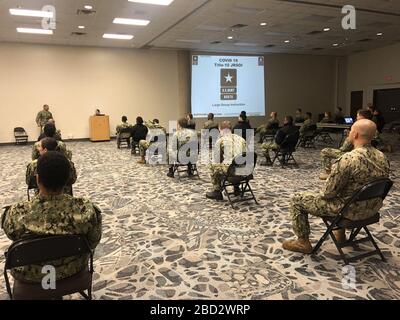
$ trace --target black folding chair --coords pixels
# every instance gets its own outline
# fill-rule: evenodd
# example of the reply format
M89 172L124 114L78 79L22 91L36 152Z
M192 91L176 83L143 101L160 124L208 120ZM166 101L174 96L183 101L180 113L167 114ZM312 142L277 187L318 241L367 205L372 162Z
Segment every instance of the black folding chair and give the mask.
M181 178L183 173L186 173L182 176L190 177L196 176L199 180L200 178L197 167L198 157L198 141L196 140L194 141L190 141L183 145L178 151L178 155L176 160L173 165L173 170L174 174L177 173L179 181ZM195 149L197 152L193 153ZM185 157L185 159L182 158Z
M327 227L327 230L314 248L312 253L316 254L319 249L328 236L330 235L341 256L345 264L367 257L378 254L384 262L386 260L367 227L368 226L379 222L380 218L380 213L378 212L373 216L365 220L353 221L345 218L346 213L351 209L351 205L361 201L364 201L377 198L385 199L393 184L392 180L385 178L381 178L367 184L361 188L349 199L336 217L323 217L322 219ZM353 247L360 243L367 242L370 241L376 250L351 257L347 257L341 249L349 246ZM349 239L343 243L339 243L334 236L333 231L339 229L345 229L352 230ZM368 237L356 240L357 235L363 228L367 236Z
M128 148L130 148L131 130L131 128L127 127L129 128L123 128L118 135L117 140L117 146L119 150L122 146L126 146Z
M317 126L315 125L310 125L305 131L302 136L301 135L298 144L298 146L305 148L316 148L315 143L315 139L317 135Z
M268 142L268 141L272 141L274 140L277 133L279 129L279 124L277 123L275 123L271 125L270 128L268 128L266 132L261 138L261 143Z
M299 133L297 130L296 132L291 134L287 135L279 148L280 149L274 150L275 154L275 155L272 161L273 165L277 159L278 160L283 168L284 166L293 165L297 167L298 167L298 165L293 155L293 154L296 150L296 147L298 143L299 139Z
M257 154L253 152L249 153L244 153L234 158L231 165L230 165L224 178L222 182L221 191L224 191L228 198L228 200L233 209L235 209L234 204L240 202L254 200L256 204L258 204L250 185L250 181L254 179L254 171L257 161ZM231 192L227 189L232 187L237 188L238 192ZM250 159L250 163L248 165L243 159ZM248 196L244 196L248 194Z
M4 275L7 291L11 300L45 300L61 298L61 297L79 292L85 299L92 300L93 251L91 249L85 236L81 235L58 235L56 236L36 236L16 241L10 246L5 254L5 260ZM41 283L33 283L14 279L13 291L11 287L8 275L8 270L29 265L42 265L56 260L74 256L89 256L88 265L86 269L71 277L56 281L56 288L53 290L44 290Z
M323 142L325 144L330 144L328 145L334 144L334 141L330 134L332 132L328 129L324 129L318 129L317 132L315 139L316 142L319 141Z
M24 128L20 127L15 127L14 130L15 144L18 145L22 144L26 145L28 142L28 136Z

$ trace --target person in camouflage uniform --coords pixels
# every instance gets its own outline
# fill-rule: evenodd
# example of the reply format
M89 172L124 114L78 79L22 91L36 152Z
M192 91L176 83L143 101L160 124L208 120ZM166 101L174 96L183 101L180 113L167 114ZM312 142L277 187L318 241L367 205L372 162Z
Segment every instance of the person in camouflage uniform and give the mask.
M385 178L389 177L390 167L389 163L385 155L370 144L376 132L376 125L370 120L365 119L356 122L353 126L349 135L349 140L354 146L354 150L343 155L334 163L331 173L326 183L323 193L311 193L307 192L295 194L291 200L290 209L290 215L293 225L293 231L299 239L292 241L284 241L283 248L288 250L305 253L312 253L312 247L309 240L310 228L308 220L308 215L318 216L319 217L330 216L335 217L340 211L348 200L364 185L379 178ZM346 218L354 221L366 219L374 215L382 206L382 199L378 198L359 202L351 206ZM335 231L335 236L340 243L344 242L346 238L344 229Z
M169 147L168 151L170 168L167 176L173 178L174 176L174 165L178 160L182 161L182 157L189 158L186 160L190 160L196 158L197 160L197 155L191 154L180 154L178 158L178 153L184 145L188 143L197 144L196 150L198 154L198 142L197 135L196 131L187 128L188 126L188 121L185 117L178 120L177 130L174 134L169 141ZM188 163L188 175L192 175L192 163ZM186 164L185 162L180 164Z
M215 122L214 121L214 115L213 113L209 113L208 116L208 120L204 123L203 128L203 129L208 130L215 128L218 128L218 124Z
M54 125L50 123L49 123L45 125L43 133L43 137L46 137L55 138L56 134L56 129ZM57 146L57 151L59 151L65 155L69 160L72 160L72 152L69 150L67 150L65 143L61 141L57 141L58 147ZM40 146L40 140L33 145L32 152L32 160L37 160L40 156L39 150Z
M50 119L53 119L53 115L52 114L49 110L49 106L48 105L44 105L42 110L39 112L38 113L36 117L36 122L38 126L39 127L40 127L42 133L42 131L44 126L48 123Z
M148 129L148 133L147 138L146 140L141 140L139 143L139 153L141 157L141 159L136 163L141 164L145 164L146 162L146 152L150 147L150 146L154 144L159 143L158 140L161 137L165 137L164 141L166 144L166 129L159 124L159 120L157 119L152 120L154 121L147 121L146 120L145 125ZM154 140L157 136L157 141L155 141Z
M121 134L123 130L127 129L131 129L132 127L132 125L128 123L128 120L126 116L122 116L122 123L120 124L116 127L117 140L117 144L119 147L121 140ZM129 137L128 144L128 148L130 145L130 139ZM131 134L129 131L129 135Z
M330 148L326 148L321 151L321 160L324 171L320 176L320 180L326 180L331 172L332 162L339 158L344 154L353 150L353 146L348 137L347 137L342 144L339 149ZM371 111L362 109L357 112L357 121L365 119L371 120L372 116Z
M312 114L310 112L306 112L306 116L305 120L299 130L300 134L300 137L302 137L309 128L314 124L312 120Z
M277 112L273 112L270 114L270 118L267 123L267 124L262 125L256 129L256 134L258 133L260 136L260 140L259 142L261 143L266 135L270 134L275 135L276 131L280 128L279 127L280 122L279 121Z
M210 165L211 177L211 182L213 186L213 191L206 194L207 199L222 200L223 198L221 190L221 185L223 178L226 174L230 165L232 164L233 159L247 151L246 141L240 136L232 133L232 127L230 121L225 121L220 124L219 128L221 136L216 142L214 150L214 158L212 164Z
M34 160L27 166L26 173L26 183L30 189L34 188L37 195L39 191L36 182L37 166L38 160ZM49 151L57 151L57 146L58 146L57 142L54 138L50 138L46 137L40 141L39 152L41 156ZM72 194L72 185L76 182L77 178L76 170L73 162L70 160L70 174L69 179L66 185L62 191L66 194Z
M68 159L58 152L51 151L40 157L37 164L39 195L29 202L21 202L6 208L1 219L2 228L10 240L15 241L31 236L60 235L86 235L90 247L94 250L101 238L102 228L102 220L100 211L89 199L75 198L62 193L63 186L68 182L70 168ZM17 268L12 270L12 274L16 279L29 282L40 283L46 274L42 274L42 266L51 265L55 267L57 280L67 278L78 273L88 266L88 256L82 255Z
M39 141L48 136L49 135L45 133L47 124L48 125L54 125L52 126L56 127L54 119L49 119L48 123L44 126L43 131L39 137L38 140ZM56 129L55 128L55 133L51 136L58 141L62 141L62 135L60 130Z

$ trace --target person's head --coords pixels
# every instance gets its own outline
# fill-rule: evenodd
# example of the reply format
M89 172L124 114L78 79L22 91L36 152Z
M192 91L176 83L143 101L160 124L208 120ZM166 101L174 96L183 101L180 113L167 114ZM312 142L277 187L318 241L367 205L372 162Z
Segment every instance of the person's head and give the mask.
M188 119L186 118L180 118L178 121L178 129L183 129L188 127Z
M271 118L276 119L278 115L277 112L271 112L270 116Z
M43 107L43 108L45 111L49 111L49 105L45 104Z
M224 121L219 124L219 129L221 133L233 132L232 131L232 126L230 121Z
M70 172L70 165L69 161L62 153L54 151L49 151L44 154L38 159L37 168L37 184L39 188L41 194L61 194L64 187L67 183L69 178Z
M46 138L47 137L52 137L54 136L56 132L56 128L54 124L50 123L47 123L44 127L43 132Z
M188 115L187 113L186 119L189 120L193 120L193 114L189 113Z
M371 111L369 110L364 109L360 109L359 111L358 109L357 116L357 121L365 119L372 120L372 116L373 118Z
M141 125L145 122L144 121L142 117L140 116L139 115L136 119L136 124Z
M372 103L368 103L367 108L372 114L375 110L375 109Z
M213 113L209 113L208 116L208 120L214 120L214 114Z
M377 109L376 108L373 112L374 117L375 116L379 116L381 114L379 110Z
M331 118L332 117L331 112L325 112L324 116L326 117L324 118Z
M38 148L39 153L41 156L47 152L50 151L56 151L58 146L58 145L57 141L53 138L49 137L44 137L40 142Z
M342 112L342 108L341 107L337 107L337 111L341 113Z
M157 119L153 119L153 124L159 124L159 120Z
M351 143L355 146L370 144L375 135L377 130L377 126L376 125L373 121L367 119L363 119L358 121L353 125L349 134L349 139Z
M296 111L296 115L301 115L302 113L302 109L300 108L299 107Z
M308 112L306 112L306 119L312 119L312 113Z
M287 125L293 125L293 121L294 121L292 116L286 115L288 116L285 116L284 120L284 124Z
M52 118L51 117L48 121L48 123L55 125L55 120Z
M122 122L125 123L128 121L127 117L126 116L122 116Z

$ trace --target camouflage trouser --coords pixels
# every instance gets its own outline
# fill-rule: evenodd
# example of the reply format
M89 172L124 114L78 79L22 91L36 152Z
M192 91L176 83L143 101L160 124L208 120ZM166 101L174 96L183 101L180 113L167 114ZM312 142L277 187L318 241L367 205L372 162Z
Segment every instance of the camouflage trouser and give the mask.
M145 157L147 149L150 147L150 142L149 142L145 140L141 140L139 143L139 152L140 156Z
M265 134L267 130L267 126L265 125L261 125L261 126L257 128L256 133L256 134L259 133L261 135L265 135Z
M292 221L293 230L297 237L302 237L310 235L310 228L308 219L308 215L311 215L319 217L332 216L336 216L343 206L343 203L339 200L326 200L322 198L321 194L311 193L306 192L295 194L291 200L290 209L290 217Z
M326 148L321 151L321 158L323 167L326 172L330 172L331 170L332 162L336 160L344 154L341 150L332 148Z
M261 148L262 152L265 156L267 160L267 161L271 161L271 159L269 155L269 152L272 150L278 150L279 148L279 146L273 141L269 141L271 142L266 142L262 144Z
M229 167L229 165L225 164L212 164L210 165L211 175L211 182L215 191L219 191L221 190L221 186L223 179L224 175L226 174Z

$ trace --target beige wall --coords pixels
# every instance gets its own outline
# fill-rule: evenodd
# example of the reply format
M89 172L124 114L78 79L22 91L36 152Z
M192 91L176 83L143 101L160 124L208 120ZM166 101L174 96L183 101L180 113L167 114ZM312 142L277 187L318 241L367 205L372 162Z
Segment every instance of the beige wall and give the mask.
M364 105L366 105L373 102L373 89L397 88L400 87L400 43L382 48L356 54L352 55L348 57L347 79L347 92L346 99L348 111L350 109L350 103L351 91L364 91ZM387 79L388 76L392 77L392 80Z
M139 113L146 119L157 117L166 125L170 119L177 119L179 111L179 89L178 62L177 51L148 51L117 49L83 48L70 47L8 44L0 44L0 143L13 141L12 129L16 126L24 126L32 139L37 139L38 129L35 125L35 116L45 102L50 105L58 128L62 131L64 138L87 138L89 134L89 116L93 114L96 107L100 107L101 111L110 115L112 134L122 115L127 115L131 122Z
M0 47L0 143L13 141L12 129L16 126L24 126L33 140L37 139L38 131L34 121L37 113L45 103L50 105L58 127L62 132L64 138L87 138L89 133L88 118L93 114L96 107L100 107L102 112L110 115L111 125L113 132L122 115L127 115L131 123L139 113L146 119L159 118L166 127L169 120L174 120L190 110L190 56L189 52L169 51L86 48L2 43ZM281 118L286 114L294 114L296 108L300 107L315 114L334 109L335 105L337 72L337 57L274 54L265 56L266 66L266 96L267 114L273 111L279 112ZM265 118L253 118L251 122L254 127L264 122ZM205 121L198 120L199 127Z

